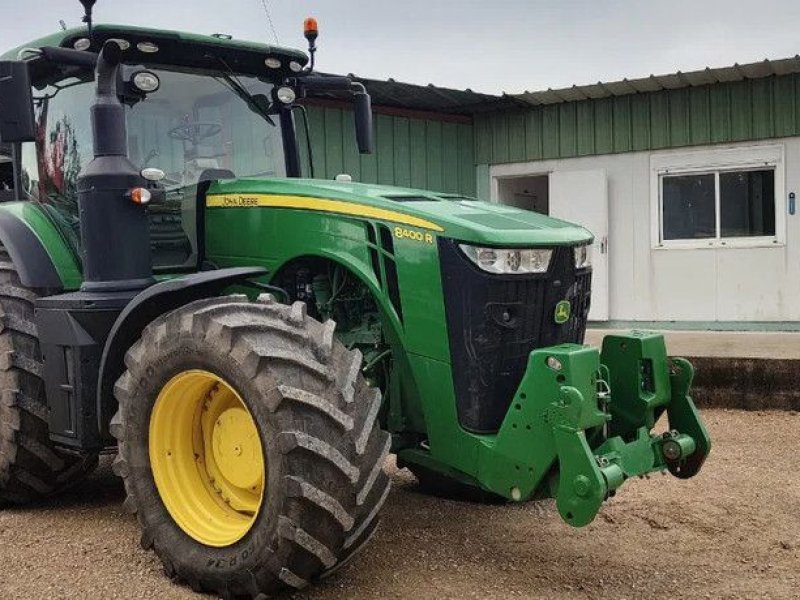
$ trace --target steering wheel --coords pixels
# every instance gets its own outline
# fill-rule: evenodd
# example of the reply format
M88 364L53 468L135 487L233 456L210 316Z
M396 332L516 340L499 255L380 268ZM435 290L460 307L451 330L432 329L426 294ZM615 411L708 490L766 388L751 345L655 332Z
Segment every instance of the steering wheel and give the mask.
M185 142L190 142L195 145L204 140L219 134L222 130L222 125L218 123L202 122L187 122L172 128L168 132L168 136L173 139Z

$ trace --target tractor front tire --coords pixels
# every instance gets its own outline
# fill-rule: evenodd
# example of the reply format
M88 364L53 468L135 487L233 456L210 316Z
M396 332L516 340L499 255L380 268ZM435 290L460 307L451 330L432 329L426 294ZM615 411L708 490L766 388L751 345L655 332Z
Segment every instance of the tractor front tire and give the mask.
M382 467L390 447L390 436L379 428L380 393L363 381L360 353L349 351L334 337L334 322L323 324L307 316L305 304L282 305L266 294L255 303L240 295L199 300L156 319L129 350L125 360L127 369L114 387L120 408L110 427L120 443L114 469L124 480L127 493L126 507L136 515L142 529L142 547L156 551L168 575L189 584L196 591L215 593L225 598L255 598L298 589L338 568L368 541L378 526L380 510L391 484Z
M52 444L49 437L48 412L42 375L42 362L34 316L34 304L37 294L23 285L7 252L0 245L0 504L26 504L58 493L80 481L97 466L97 454L68 454Z

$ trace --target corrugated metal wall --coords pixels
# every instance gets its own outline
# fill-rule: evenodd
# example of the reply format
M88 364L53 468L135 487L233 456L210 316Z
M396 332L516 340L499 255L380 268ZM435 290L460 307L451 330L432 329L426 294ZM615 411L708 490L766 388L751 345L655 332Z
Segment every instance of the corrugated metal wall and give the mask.
M490 114L475 117L475 156L477 164L490 164L637 151L788 136L800 134L800 75L787 75L704 86L541 106L523 112Z
M476 184L473 131L472 123L450 122L380 114L374 116L376 151L370 155L360 155L357 149L352 111L330 107L308 106L310 132L316 178L332 178L341 173L349 173L355 181L408 186L436 191L474 195ZM309 173L301 116L297 115L298 124L297 129L301 136L301 154L304 174Z

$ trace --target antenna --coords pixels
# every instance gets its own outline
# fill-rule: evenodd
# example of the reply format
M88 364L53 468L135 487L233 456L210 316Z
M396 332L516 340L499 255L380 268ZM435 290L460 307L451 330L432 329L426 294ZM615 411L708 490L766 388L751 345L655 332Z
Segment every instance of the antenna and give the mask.
M267 0L261 0L261 4L263 8L269 25L273 35L275 39L276 44L280 44L278 36L268 5Z
M59 24L60 26L62 31L66 31L67 30L67 26L64 20L62 19L59 20Z
M82 21L87 24L89 38L91 39L92 33L92 10L97 0L80 0L80 3L83 5L85 13Z

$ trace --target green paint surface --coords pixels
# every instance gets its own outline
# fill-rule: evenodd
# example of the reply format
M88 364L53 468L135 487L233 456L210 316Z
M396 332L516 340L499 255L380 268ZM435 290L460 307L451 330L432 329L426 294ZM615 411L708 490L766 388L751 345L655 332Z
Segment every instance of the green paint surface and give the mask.
M374 293L385 331L399 367L402 400L391 403L387 425L395 436L395 449L402 464L419 465L513 500L525 500L537 495L554 495L562 517L573 526L585 525L593 519L607 495L629 478L672 467L680 477L682 465L669 463L661 451L665 439L650 431L661 412L667 410L679 433L674 441L695 463L686 462L696 473L711 445L688 395L688 380L673 386L662 336L651 334L614 335L602 354L594 348L570 344L532 351L526 371L498 432L492 435L469 433L458 423L436 235L494 245L574 244L591 237L583 229L530 212L481 202L463 201L423 190L376 185L308 180L244 180L214 183L208 194L276 197L285 195L343 201L352 207L353 215L336 214L309 208L228 207L209 208L206 216L208 257L219 266L262 265L276 278L294 258L316 256L347 266ZM371 267L366 226L386 226L392 238L403 314L401 318L383 290L384 278ZM432 233L430 242L401 233L415 228L357 215L363 207L383 209L426 220L444 230ZM610 376L615 409L610 411L597 378ZM563 302L552 318L561 322L571 307ZM414 202L399 202L389 199L395 195L415 196ZM422 435L428 441L424 448L412 441ZM614 435L603 434L607 423Z
M665 469L680 477L691 477L700 469L711 448L709 436L688 394L692 373L690 364L679 359L670 367L661 335L642 332L607 337L601 354L596 348L567 344L532 351L527 369L499 431L493 435L472 434L458 427L454 406L449 402L428 402L424 403L430 450L401 449L397 456L401 464L418 464L515 501L526 500L538 494L553 495L562 518L574 527L588 524L595 517L605 499L628 479ZM447 364L414 355L411 360L415 372L425 374L419 385L424 398L452 396ZM663 437L650 431L659 416L666 411L671 434ZM684 454L677 460L669 461L662 450L667 439L679 445ZM641 361L652 363L647 380L642 380ZM602 397L599 392L608 388L597 381L610 381L611 396Z
M69 244L41 205L33 202L9 202L0 204L0 210L15 216L27 225L36 236L42 244L51 260L66 290L73 290L79 288L82 281L78 260L71 249Z
M540 214L494 203L418 189L359 183L301 179L240 179L215 183L208 194L259 194L294 195L312 198L321 198L351 202L355 205L394 211L416 218L426 219L444 229L441 235L465 241L497 245L533 246L550 245L572 245L592 240L591 233L582 227ZM231 208L244 220L254 218L254 208ZM393 196L417 198L410 202L392 200ZM291 209L270 209L274 213L303 212ZM251 223L242 223L243 230L256 233ZM233 235L234 231L226 231L220 235ZM212 209L209 214L216 214L218 209Z

